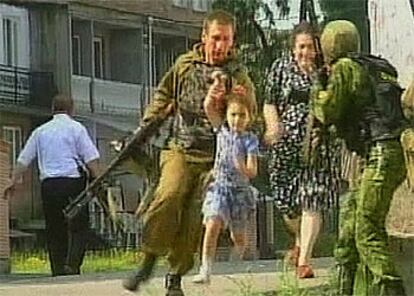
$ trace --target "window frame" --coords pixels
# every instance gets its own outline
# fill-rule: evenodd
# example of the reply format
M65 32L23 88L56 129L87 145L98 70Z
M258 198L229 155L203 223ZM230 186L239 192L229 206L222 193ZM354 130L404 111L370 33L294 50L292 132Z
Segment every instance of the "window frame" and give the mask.
M19 61L18 60L18 32L19 20L15 17L9 16L2 17L3 53L3 63L8 66L17 66Z
M22 128L19 126L9 125L5 125L2 127L3 139L4 141L10 144L10 157L11 155L10 164L12 169L16 166L18 157L21 151L23 146L22 141L23 143L23 135ZM13 133L12 134L12 140L10 141L8 140L6 134L9 132ZM17 147L16 139L18 138L19 146ZM15 135L18 134L18 137Z
M197 12L207 12L208 10L209 5L209 1L207 0L191 0L192 2L192 9Z
M94 77L100 79L105 79L105 62L104 47L105 43L104 42L104 38L101 36L95 36L94 35L93 40L94 60L95 58L94 65ZM97 54L95 44L99 44L100 49L99 62L99 68L97 68L97 62L96 64L97 58ZM96 75L97 73L97 69L99 69L101 75L100 76Z
M182 8L188 8L189 6L189 0L173 0L173 6L174 6Z
M72 35L72 75L82 75L82 65L81 40L80 35L76 34ZM75 58L75 53L74 49L76 45L77 51L77 55ZM76 63L76 68L75 65L75 61ZM74 70L76 69L77 71Z

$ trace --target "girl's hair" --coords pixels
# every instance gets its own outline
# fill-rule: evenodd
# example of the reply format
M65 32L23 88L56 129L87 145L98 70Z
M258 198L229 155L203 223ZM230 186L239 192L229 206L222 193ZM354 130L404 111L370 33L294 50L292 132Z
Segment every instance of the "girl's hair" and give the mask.
M233 94L235 93L231 93L227 95L226 94L225 100L226 104L226 108L232 103L237 103L243 105L247 110L249 114L250 120L251 121L252 121L256 111L256 107L255 103L251 100L250 100L248 96L244 96Z
M296 25L295 25L291 34L290 40L290 44L291 48L294 48L295 46L296 41L296 37L301 34L305 34L309 35L313 38L317 35L317 31L314 26L313 26L309 23L305 21L303 21Z

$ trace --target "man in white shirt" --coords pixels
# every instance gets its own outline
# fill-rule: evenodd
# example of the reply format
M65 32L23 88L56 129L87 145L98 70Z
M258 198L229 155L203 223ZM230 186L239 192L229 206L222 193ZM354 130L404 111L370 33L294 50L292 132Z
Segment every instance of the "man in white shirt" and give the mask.
M98 170L99 153L92 141L85 127L71 117L73 110L73 102L71 98L63 95L57 95L53 100L52 106L53 118L34 130L26 143L17 160L17 164L13 172L10 189L12 190L16 182L23 174L36 157L40 174L41 191L46 228L46 237L52 273L53 276L73 274L79 274L85 251L86 239L89 223L89 214L86 206L78 216L69 222L64 219L63 210L71 198L75 198L86 186L86 177L80 168L84 164L92 177L96 177Z

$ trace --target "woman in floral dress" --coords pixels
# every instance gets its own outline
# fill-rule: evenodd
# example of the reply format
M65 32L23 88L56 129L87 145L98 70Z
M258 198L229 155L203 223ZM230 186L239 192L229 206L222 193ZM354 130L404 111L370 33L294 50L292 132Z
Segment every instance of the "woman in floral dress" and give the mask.
M313 278L314 274L309 262L314 244L319 233L321 222L321 211L331 207L336 203L338 192L338 179L334 170L337 166L338 157L334 157L335 150L330 149L330 139L326 136L316 147L314 153L316 162L311 165L304 162L304 142L307 126L310 92L315 65L314 29L307 23L301 23L294 28L292 35L292 54L288 57L278 59L273 63L267 78L266 97L263 111L266 125L265 140L270 147L269 172L272 195L280 212L284 215L285 222L295 233L295 245L289 252L290 258L297 267L297 274L299 278Z

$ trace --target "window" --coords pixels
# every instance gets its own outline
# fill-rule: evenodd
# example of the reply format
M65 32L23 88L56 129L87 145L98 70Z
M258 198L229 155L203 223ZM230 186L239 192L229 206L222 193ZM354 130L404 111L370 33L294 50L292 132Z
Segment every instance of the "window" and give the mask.
M17 40L18 24L15 19L6 17L2 19L3 37L3 55L4 53L3 60L5 65L12 66L16 66L18 62L18 51L17 53L18 47Z
M80 37L79 35L76 35L72 36L72 65L73 73L71 74L77 75L81 75L82 71L81 66L81 42Z
M3 129L3 139L10 144L10 164L13 169L17 161L17 159L22 148L22 132L20 127L12 126L4 126Z
M196 11L204 12L208 10L208 0L192 0L193 10Z
M102 37L94 37L93 40L94 51L94 55L95 63L94 62L95 67L94 71L95 73L95 77L98 78L103 79L104 77L104 42Z
M188 6L188 0L173 0L174 7L175 6L185 8L189 7Z

